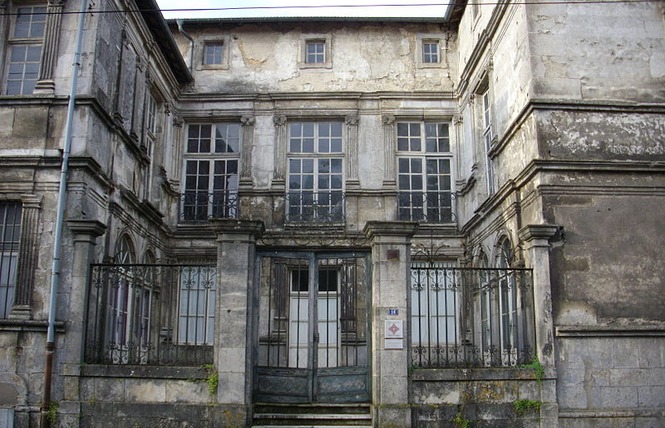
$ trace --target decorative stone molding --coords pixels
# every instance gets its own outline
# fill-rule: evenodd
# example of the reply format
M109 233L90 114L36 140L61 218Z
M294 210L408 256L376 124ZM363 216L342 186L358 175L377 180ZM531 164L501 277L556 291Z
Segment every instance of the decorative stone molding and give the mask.
M383 115L382 119L384 135L384 173L383 188L393 188L396 184L396 167L395 163L396 151L396 140L395 119L395 115Z
M286 153L287 147L287 117L283 115L278 115L273 117L273 122L276 128L274 162L273 187L277 187L281 188L285 186Z
M243 187L251 187L253 182L251 172L253 139L254 127L256 120L254 116L245 115L241 117L242 131L241 161L240 170L240 185Z
M359 117L356 115L347 115L345 120L347 139L346 143L347 163L347 190L350 188L359 188L360 186L359 178L358 153L358 144L359 146L358 131Z

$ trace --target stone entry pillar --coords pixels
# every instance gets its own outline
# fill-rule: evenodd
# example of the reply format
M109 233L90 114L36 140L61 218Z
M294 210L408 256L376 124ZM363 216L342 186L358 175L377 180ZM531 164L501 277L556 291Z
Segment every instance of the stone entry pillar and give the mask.
M254 272L256 239L263 233L264 225L259 221L245 221L233 219L225 219L211 222L218 237L217 278L217 294L215 350L215 366L219 376L217 402L239 406L239 412L244 412L251 399L251 363L249 359L250 340L248 327L250 314L249 300Z
M536 353L541 363L546 366L554 366L553 341L552 301L550 279L549 251L550 247L549 239L558 232L559 228L553 225L528 225L519 230L519 237L524 242L525 252L525 263L533 268L533 281L536 347Z
M372 399L374 406L374 426L411 426L410 408L404 405L408 400L408 371L407 298L410 264L410 241L417 229L417 224L409 222L369 222L363 231L370 240L372 248L372 302L371 306L372 326ZM402 339L386 337L386 333L389 329L387 322L398 326L401 320ZM395 327L391 336L401 336Z
M519 230L519 237L524 242L526 264L533 268L533 283L536 347L536 353L539 360L545 369L544 377L541 381L540 389L542 405L540 412L540 427L545 428L554 428L559 426L556 387L556 373L554 357L554 329L552 315L552 305L550 263L550 241L561 229L556 225L528 225Z
M62 275L64 280L61 291L68 294L66 312L67 333L63 338L64 342L61 347L59 358L62 362L60 368L63 381L62 390L62 397L59 408L63 424L71 426L78 426L78 420L80 412L80 368L83 361L83 342L85 334L81 320L85 319L86 300L90 265L96 262L94 248L97 242L97 238L106 232L106 225L96 220L68 220L67 225L73 236L72 266L67 276Z

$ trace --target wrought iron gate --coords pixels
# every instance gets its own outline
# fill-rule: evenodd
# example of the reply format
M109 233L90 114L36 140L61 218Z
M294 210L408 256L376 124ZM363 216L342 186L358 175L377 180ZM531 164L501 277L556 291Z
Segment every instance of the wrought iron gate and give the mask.
M258 265L258 310L257 346L258 356L254 388L255 402L311 403L316 402L369 402L368 291L370 273L367 254L337 254L291 253L275 255L260 255Z

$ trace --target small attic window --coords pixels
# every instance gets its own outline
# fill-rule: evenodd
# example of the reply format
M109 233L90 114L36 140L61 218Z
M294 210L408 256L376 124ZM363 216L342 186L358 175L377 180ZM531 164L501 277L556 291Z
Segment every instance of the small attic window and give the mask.
M198 69L228 69L229 47L228 40L225 36L224 38L219 38L208 40L204 40L199 46L199 64Z
M301 36L301 43L299 65L300 68L332 68L332 60L331 39L330 35L312 35L310 34Z

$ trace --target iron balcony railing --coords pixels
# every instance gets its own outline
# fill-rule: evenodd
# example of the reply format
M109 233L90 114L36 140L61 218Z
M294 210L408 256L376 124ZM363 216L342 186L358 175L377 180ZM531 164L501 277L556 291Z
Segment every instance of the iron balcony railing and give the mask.
M410 293L410 353L412 366L428 368L469 367L491 367L512 366L531 362L534 350L534 321L532 269L484 269L452 268L430 262L413 262L411 270Z
M300 224L343 224L345 221L345 194L341 191L291 191L286 194L286 222Z
M93 264L90 272L85 333L85 362L96 364L129 364L199 366L213 362L213 346L216 298L216 267L204 265L175 265L147 264L139 265Z
M217 191L211 192L205 191L201 192L193 191L185 191L180 198L180 222L185 223L194 223L205 222L211 219L234 218L238 218L238 196L237 191Z
M398 191L398 220L423 222L428 223L452 223L456 221L454 210L455 193L448 191Z

